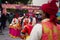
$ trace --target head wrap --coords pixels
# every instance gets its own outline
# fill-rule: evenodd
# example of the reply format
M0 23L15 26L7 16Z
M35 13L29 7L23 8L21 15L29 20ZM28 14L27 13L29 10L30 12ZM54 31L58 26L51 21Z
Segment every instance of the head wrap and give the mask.
M15 13L14 18L18 18L19 16L19 14L17 13Z
M44 4L43 4L41 8L42 8L43 12L47 13L51 16L48 17L50 17L50 21L56 23L57 22L56 13L58 12L58 8L56 4L56 0L52 0L50 3Z

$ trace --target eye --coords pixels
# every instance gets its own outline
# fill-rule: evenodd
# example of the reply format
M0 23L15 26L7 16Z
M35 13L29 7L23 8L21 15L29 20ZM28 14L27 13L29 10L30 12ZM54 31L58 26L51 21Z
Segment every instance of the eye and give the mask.
M38 14L41 15L43 14Z

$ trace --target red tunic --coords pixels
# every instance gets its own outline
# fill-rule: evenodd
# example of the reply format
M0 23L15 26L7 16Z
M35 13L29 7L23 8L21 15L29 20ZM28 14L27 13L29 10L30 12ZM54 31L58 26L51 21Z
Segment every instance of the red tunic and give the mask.
M30 35L30 33L33 27L32 25L25 25L23 30L21 31L24 33L28 33L26 34Z

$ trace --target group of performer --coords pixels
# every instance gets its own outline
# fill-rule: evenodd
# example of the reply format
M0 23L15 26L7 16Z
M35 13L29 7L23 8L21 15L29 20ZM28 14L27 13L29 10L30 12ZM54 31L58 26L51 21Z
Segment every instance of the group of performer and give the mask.
M36 23L36 19L34 15L35 14L29 13L25 14L22 16L20 16L20 15L16 13L14 16L14 17L10 25L9 26L9 33L10 37L15 38L20 38L25 39L27 35L28 36L29 36L31 31L33 27Z

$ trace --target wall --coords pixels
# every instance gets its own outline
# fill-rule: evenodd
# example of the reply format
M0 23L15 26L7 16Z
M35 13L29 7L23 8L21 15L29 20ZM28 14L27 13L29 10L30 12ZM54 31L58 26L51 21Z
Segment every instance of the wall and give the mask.
M32 5L41 6L42 4L47 3L48 0L32 0Z
M32 5L38 6L42 6L40 5L44 4L48 2L48 0L32 0ZM59 3L56 4L59 6Z

